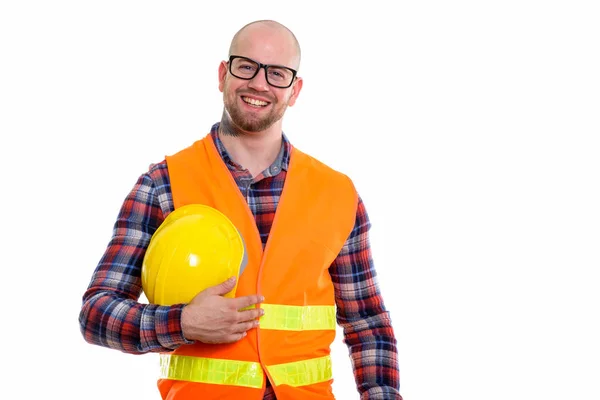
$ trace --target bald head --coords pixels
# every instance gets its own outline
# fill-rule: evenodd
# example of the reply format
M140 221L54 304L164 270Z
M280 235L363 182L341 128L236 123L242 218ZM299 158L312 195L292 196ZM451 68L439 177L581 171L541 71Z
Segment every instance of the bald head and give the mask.
M289 55L293 60L293 65L288 65L296 70L300 67L301 52L299 43L292 31L283 25L273 20L258 20L250 23L241 28L233 37L229 50L229 55L239 55L251 57L251 54L244 54L244 52L255 50L261 47L277 53ZM258 60L265 63L271 63L267 60Z

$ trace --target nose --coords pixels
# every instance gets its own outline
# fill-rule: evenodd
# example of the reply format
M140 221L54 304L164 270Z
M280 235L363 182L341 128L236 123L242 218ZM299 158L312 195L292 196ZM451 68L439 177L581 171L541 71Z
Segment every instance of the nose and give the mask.
M266 79L266 68L261 66L259 69L258 73L249 81L248 86L253 89L257 91L268 91L269 89L269 85ZM260 70L260 69L264 69L264 73Z

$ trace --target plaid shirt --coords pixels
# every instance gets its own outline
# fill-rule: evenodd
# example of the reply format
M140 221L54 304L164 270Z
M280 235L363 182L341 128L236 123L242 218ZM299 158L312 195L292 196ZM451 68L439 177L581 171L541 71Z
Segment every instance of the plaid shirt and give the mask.
M94 272L88 288L84 295L79 321L82 334L87 342L134 354L169 351L190 342L183 337L181 326L181 313L184 305L161 306L136 302L142 293L141 268L145 252L152 235L168 214L174 210L167 167L165 160L152 166L142 175L126 198L118 215L110 242ZM393 329L378 288L368 236L370 224L364 204L359 197L355 226L337 257L329 268L334 287L337 307L337 322L344 330L344 341L349 348L357 387L362 399L393 400L403 399L399 393L399 377L396 342ZM218 136L218 123L211 128L211 134L224 162L228 167L254 216L264 247L268 237L286 177L292 146L284 134L280 153L275 162L254 179L248 171L231 159ZM272 387L268 385L264 399L275 400Z

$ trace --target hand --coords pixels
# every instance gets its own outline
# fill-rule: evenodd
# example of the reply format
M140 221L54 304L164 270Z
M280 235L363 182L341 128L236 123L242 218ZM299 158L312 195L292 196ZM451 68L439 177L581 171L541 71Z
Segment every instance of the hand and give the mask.
M265 297L257 295L246 296L237 298L226 298L222 296L234 289L236 279L233 277L218 285L206 289L195 296L183 309L181 319L183 334L186 339L199 341L205 343L228 343L235 342L246 336L246 331L259 326L258 318L264 314L264 310L257 308L241 311L241 309L263 302Z

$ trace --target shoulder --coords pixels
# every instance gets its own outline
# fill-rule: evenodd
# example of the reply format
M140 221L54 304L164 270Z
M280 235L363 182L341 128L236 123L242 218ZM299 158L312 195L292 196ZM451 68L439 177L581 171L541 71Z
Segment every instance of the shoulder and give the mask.
M144 174L147 176L153 181L160 181L168 178L168 169L167 164L165 159L161 160L163 161L149 164L148 171Z
M151 163L146 171L139 176L137 187L139 191L147 192L149 195L153 193L159 196L166 192L170 192L170 180L166 161L163 159L162 161Z

